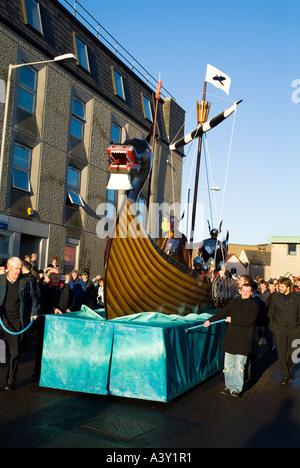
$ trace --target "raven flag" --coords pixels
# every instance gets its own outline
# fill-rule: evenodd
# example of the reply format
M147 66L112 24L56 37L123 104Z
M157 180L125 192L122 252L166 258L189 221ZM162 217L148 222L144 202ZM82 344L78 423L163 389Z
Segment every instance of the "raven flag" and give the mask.
M214 85L216 87L223 90L228 96L229 94L229 90L231 82L231 80L228 75L227 75L216 68L208 64L207 67L206 76L205 81L210 83Z

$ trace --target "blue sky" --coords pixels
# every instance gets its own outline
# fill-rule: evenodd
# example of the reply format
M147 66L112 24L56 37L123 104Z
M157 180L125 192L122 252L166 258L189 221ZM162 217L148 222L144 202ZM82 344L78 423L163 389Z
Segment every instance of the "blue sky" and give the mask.
M300 35L299 21L300 15L300 0L251 0L216 0L210 3L199 0L153 0L148 3L134 0L107 2L96 0L80 0L81 4L157 79L160 72L163 84L186 112L186 134L196 127L196 101L201 99L207 62L228 75L232 80L229 96L208 83L207 90L211 104L210 118L238 100L243 99L236 115L226 190L224 194L225 175L233 117L206 135L213 174L214 184L221 187L221 191L215 194L219 213L224 195L223 220L223 234L228 229L230 233L230 242L252 244L268 242L272 235L300 236L299 198L300 176L300 103L293 102L292 96L300 98L300 61L299 57ZM188 180L195 150L186 146L184 151L188 153L184 166L184 181ZM205 169L202 164L200 187L206 187ZM198 202L206 203L206 190L199 192ZM185 199L187 187L185 181L182 196ZM205 211L205 223L210 213Z

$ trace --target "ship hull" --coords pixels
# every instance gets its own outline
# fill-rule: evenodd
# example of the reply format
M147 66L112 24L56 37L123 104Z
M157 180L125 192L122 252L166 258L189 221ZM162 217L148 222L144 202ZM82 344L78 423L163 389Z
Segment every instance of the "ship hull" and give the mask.
M110 319L143 312L157 312L168 315L172 314L185 315L192 313L197 313L201 306L213 305L211 283L203 277L184 265L178 262L161 250L140 224L128 200L121 210L107 247L104 281L105 287L105 302L106 318Z

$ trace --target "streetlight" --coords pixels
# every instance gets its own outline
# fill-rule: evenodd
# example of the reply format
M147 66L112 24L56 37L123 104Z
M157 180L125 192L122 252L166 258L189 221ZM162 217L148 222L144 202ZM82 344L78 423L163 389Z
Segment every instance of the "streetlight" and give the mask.
M203 188L199 188L198 190L213 191L220 191L221 189L221 188L217 186L212 186L214 187Z
M66 54L57 56L53 59L47 60L28 63L17 64L15 65L9 64L8 73L7 86L6 88L5 105L3 122L2 139L1 144L0 163L2 167L3 161L5 144L6 136L6 129L7 125L8 113L10 93L11 78L12 70L25 66L45 64L53 62L57 62L61 61L65 62L69 62L78 61L75 55L71 53ZM2 169L0 176L1 178Z

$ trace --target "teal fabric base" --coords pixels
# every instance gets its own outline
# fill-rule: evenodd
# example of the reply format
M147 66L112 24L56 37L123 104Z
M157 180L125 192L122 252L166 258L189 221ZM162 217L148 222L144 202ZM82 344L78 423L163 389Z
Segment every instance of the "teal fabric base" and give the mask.
M191 314L187 317L171 316L149 312L106 321L104 317L104 311L93 311L84 307L81 311L67 314L62 316L50 315L46 317L40 386L96 394L119 396L166 402L191 388L221 370L223 366L223 353L219 347L224 335L225 324L221 323L207 328L199 328L188 331L191 327L199 325L212 315L210 310L199 315Z

